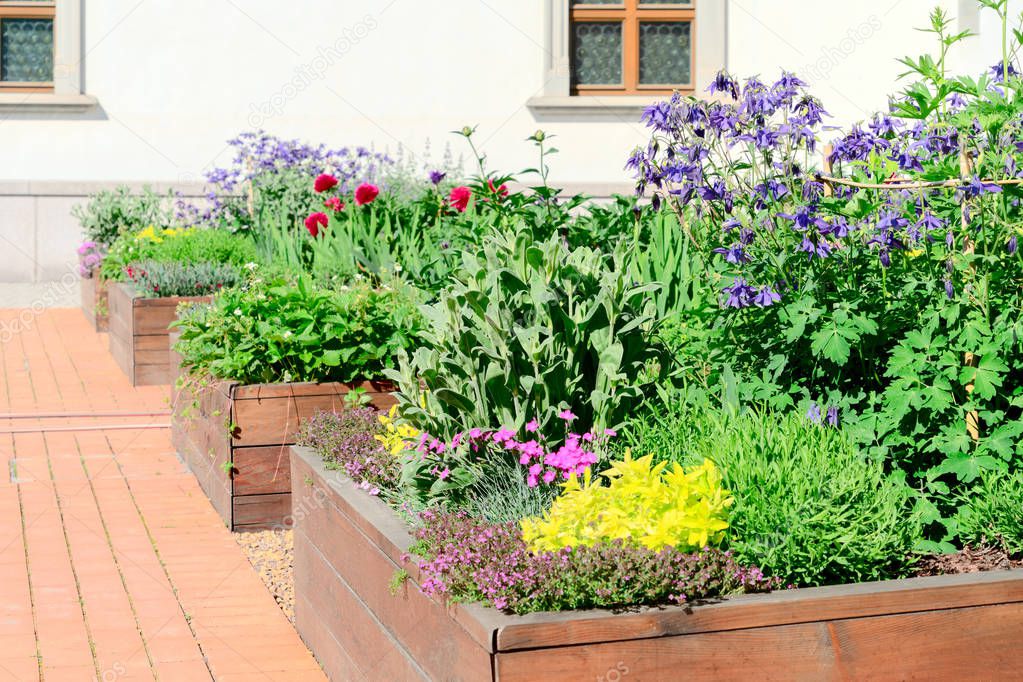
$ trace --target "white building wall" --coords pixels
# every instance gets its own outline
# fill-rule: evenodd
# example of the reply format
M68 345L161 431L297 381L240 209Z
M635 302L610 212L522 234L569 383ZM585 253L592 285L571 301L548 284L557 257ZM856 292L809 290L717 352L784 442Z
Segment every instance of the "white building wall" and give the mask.
M630 182L621 165L630 149L647 138L645 128L631 118L539 114L525 104L544 90L544 0L334 0L83 0L84 91L100 102L94 111L82 114L0 113L0 182L76 181L193 182L210 168L230 161L225 141L242 130L261 127L275 134L338 145L361 144L392 152L401 147L420 154L429 140L435 157L450 143L456 155L468 152L449 130L479 123L478 139L494 167L509 171L535 165L535 151L524 139L539 127L558 136L559 155L553 159L553 182ZM697 0L701 3L727 2L727 66L733 73L773 79L783 67L807 77L841 126L883 107L901 69L895 58L932 51L930 37L911 29L925 24L934 0ZM984 32L962 59L974 71L998 60L994 20L973 10L965 18ZM39 226L26 222L27 203L0 183L0 236L20 235ZM24 278L27 266L2 264L0 279ZM937 0L953 16L972 1ZM55 224L50 212L47 219L61 233L74 228ZM65 234L59 255L74 239ZM34 266L35 277L53 268Z

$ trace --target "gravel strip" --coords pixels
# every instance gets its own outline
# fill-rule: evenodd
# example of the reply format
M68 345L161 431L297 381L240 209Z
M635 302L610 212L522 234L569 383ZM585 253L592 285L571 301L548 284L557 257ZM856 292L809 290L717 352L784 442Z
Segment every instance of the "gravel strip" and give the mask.
M253 566L281 609L290 621L294 623L293 535L292 530L267 530L263 531L248 531L233 534L236 540L246 553L250 562Z

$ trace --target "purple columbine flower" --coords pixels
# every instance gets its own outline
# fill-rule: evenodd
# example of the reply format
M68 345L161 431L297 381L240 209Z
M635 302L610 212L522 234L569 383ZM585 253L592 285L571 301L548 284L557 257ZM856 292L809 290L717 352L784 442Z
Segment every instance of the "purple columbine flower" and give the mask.
M781 300L781 296L768 286L762 286L759 290L754 299L754 304L759 307L769 307Z
M1017 251L1018 246L1017 239L1017 235L1013 234L1008 241L1006 248L1010 255L1014 255Z
M429 174L429 178L430 182L434 185L439 185L443 181L446 176L446 173L438 170L432 170Z
M822 414L820 406L815 402L811 402L809 408L805 414L805 418L811 422L818 425L822 424Z
M756 293L747 283L746 279L742 277L736 277L732 285L723 289L723 292L728 295L723 307L740 308L744 308L749 306L752 302Z
M944 286L947 297L950 301L954 298L955 294L955 289L950 279L946 278L944 281Z
M737 81L724 70L720 70L716 75L714 80L707 89L709 93L722 92L727 94L734 100L739 100L739 86Z
M969 183L958 188L966 197L977 197L985 193L1002 193L1002 188L994 183L986 183L982 181L975 175Z
M829 406L827 409L825 419L826 423L831 426L837 428L839 425L839 411L837 406Z
M713 252L724 255L726 262L737 264L747 263L751 261L746 255L742 244L737 243L733 243L730 247L726 248L722 247L715 248Z
M992 66L990 70L994 78L994 82L999 83L1005 83L1005 72L1006 70L1004 62L1000 61L998 63ZM1008 64L1008 75L1011 77L1019 75L1019 73L1016 69L1011 61Z
M665 101L660 101L650 105L643 112L641 116L641 121L645 122L647 126L662 132L669 132L671 128L671 118L672 108L670 103Z

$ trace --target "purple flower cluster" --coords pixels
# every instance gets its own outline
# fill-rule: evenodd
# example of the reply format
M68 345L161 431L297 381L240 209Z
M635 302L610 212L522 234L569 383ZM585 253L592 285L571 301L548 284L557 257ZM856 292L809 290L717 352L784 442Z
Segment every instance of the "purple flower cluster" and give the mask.
M694 220L722 227L710 249L731 276L721 290L720 306L733 309L775 306L841 253L847 263L860 252L872 253L881 268L890 268L896 251L919 251L944 238L952 250L952 230L960 223L958 207L951 203L950 187L902 188L897 185L940 173L958 180L962 151L985 163L969 181L955 183L955 203L966 202L962 215L967 226L985 198L1002 193L1002 187L987 179L1002 173L1007 178L1023 177L1018 156L1023 153L1023 113L1010 120L993 140L978 118L963 113L972 103L960 93L951 93L943 107L927 118L908 121L890 113L879 113L863 124L856 124L834 140L827 155L828 175L896 186L884 190L824 182L820 171L810 167L827 112L796 75L785 73L771 85L753 77L741 83L722 70L708 89L718 99L710 101L675 96L647 107L642 118L652 130L649 146L635 150L625 165L635 171L639 194L652 189L655 206L666 200L685 222ZM1014 65L993 67L996 81L1006 72L1015 77ZM1011 255L1018 243L1007 236L1002 243ZM912 110L905 101L893 103L892 112ZM876 178L878 167L897 169L887 177Z
M86 240L77 248L77 253L79 257L79 273L82 278L89 278L93 277L95 270L101 265L103 258L102 248L94 241Z
M514 613L684 603L731 594L768 591L783 586L778 578L766 578L758 568L739 565L729 552L709 548L693 553L683 553L669 547L656 551L620 541L533 554L526 546L516 523L493 524L458 513L427 512L421 514L421 525L415 530L417 562L420 572L420 585L426 594L461 602L479 602Z
M397 489L400 464L375 437L383 432L378 418L379 412L372 408L355 408L336 412L321 411L316 413L304 423L297 440L300 445L311 447L321 454L329 466L342 469L347 476L372 495L379 495Z

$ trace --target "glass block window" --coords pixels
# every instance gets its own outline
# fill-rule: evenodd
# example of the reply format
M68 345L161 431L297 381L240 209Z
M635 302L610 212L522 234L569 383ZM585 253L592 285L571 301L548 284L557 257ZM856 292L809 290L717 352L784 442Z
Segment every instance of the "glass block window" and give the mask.
M45 92L51 91L54 78L54 28L55 2L46 0L22 0L15 2L0 0L0 91Z
M620 85L622 81L622 24L615 22L581 22L573 25L573 53L574 74L577 83L587 85Z
M677 90L693 92L694 59L692 46L696 17L696 0L572 0L569 6L571 33L571 77L573 94L663 94Z
M689 83L691 79L692 54L691 45L691 24L687 22L642 22L639 26L639 84L658 84Z

